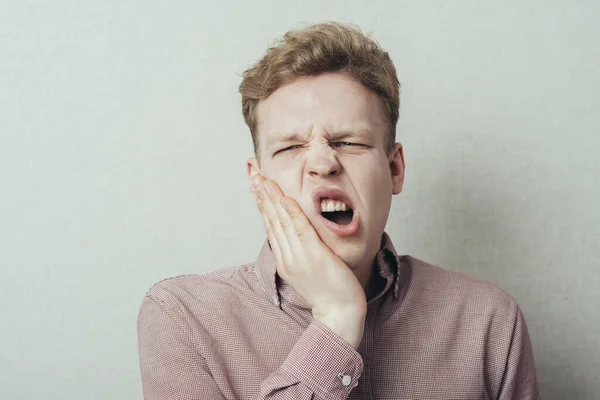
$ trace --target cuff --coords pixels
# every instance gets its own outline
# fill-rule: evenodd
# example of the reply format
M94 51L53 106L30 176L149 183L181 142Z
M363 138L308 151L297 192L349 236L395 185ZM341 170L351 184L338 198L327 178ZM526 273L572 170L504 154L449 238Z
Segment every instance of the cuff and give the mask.
M298 340L281 367L286 372L298 378L300 382L311 388L314 393L325 399L345 399L356 385L363 370L363 360L359 353L350 345L321 322L313 319L309 326Z

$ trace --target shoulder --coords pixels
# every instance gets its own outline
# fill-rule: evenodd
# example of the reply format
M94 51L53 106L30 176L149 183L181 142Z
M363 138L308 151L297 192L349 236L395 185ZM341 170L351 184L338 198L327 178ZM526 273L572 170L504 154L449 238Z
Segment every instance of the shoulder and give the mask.
M196 312L208 311L225 306L230 307L242 297L255 294L258 282L253 263L243 265L226 267L203 274L189 274L166 278L153 285L146 293L144 300L156 303L163 308L177 309L182 314L187 314L191 311Z
M410 272L410 292L428 302L445 304L449 307L469 310L480 313L498 313L515 316L520 311L517 302L509 293L490 282L434 265L410 256L405 256L401 259Z

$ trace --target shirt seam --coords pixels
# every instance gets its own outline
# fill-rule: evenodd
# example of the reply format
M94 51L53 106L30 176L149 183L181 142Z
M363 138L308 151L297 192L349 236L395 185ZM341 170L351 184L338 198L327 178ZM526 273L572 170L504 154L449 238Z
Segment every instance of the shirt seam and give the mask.
M509 364L512 352L514 349L515 342L515 338L519 316L520 308L516 303L515 312L512 322L512 326L511 337L506 356L504 367L503 375L500 384L498 388L498 392L495 394L494 398L498 398L502 395L503 389L507 381L507 377L509 370Z
M191 333L192 330L189 322L187 318L183 312L173 305L168 304L165 300L161 299L150 293L146 293L146 297L160 308L168 318L183 329L187 338L194 347L196 352L202 359L208 367L208 362L200 350L201 348L200 344L194 337ZM167 308L175 311L181 317L182 321L179 321L170 314L167 310ZM209 368L207 371L211 378L215 379ZM170 292L166 291L165 292L170 294Z

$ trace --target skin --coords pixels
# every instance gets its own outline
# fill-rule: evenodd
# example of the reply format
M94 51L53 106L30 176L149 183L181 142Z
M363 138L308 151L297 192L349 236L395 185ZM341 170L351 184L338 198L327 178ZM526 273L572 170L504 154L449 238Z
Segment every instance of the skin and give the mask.
M323 323L356 349L362 340L368 300L377 288L374 258L380 247L380 241L388 218L392 196L402 192L405 166L402 144L396 142L388 155L384 147L387 128L381 99L354 79L341 73L326 73L315 77L301 78L282 86L258 106L259 159L251 157L247 162L247 174L252 197L260 212L277 265L278 274L292 287L300 299L312 309L313 317ZM360 224L356 236L338 237L325 226L320 209L313 205L312 192L320 186L341 188L352 199ZM292 133L296 137L284 139Z

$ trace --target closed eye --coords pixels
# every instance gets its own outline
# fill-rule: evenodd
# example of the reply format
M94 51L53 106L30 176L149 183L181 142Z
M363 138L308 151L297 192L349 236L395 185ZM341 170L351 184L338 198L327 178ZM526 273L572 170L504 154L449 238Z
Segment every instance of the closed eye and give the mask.
M360 144L349 142L336 142L333 144L337 147L343 147L356 146L360 146Z
M289 146L283 149L279 150L279 152L283 152L296 149L297 148L302 146L300 145L291 145L293 146Z
M355 147L362 146L364 145L356 143L350 142L335 142L332 144L336 147ZM302 145L293 145L282 149L276 152L277 153L290 151L302 147Z

